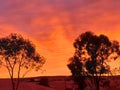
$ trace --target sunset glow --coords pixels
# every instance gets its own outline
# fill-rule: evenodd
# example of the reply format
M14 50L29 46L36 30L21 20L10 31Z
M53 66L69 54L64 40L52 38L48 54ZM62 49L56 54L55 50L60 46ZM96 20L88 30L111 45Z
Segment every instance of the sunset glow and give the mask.
M44 70L44 72L38 71L40 72L35 72L33 71L27 75L30 76L40 76L47 75L45 76L62 75L72 75L67 67L68 59L73 56L74 50L73 43L75 39L76 38L83 32L87 31L91 31L98 35L100 34L104 34L108 36L111 40L118 40L120 43L120 0L11 0L1 0L0 3L0 37L4 37L10 34L11 33L17 33L21 34L24 38L28 39L34 43L38 52L43 56L46 58L46 62L42 69ZM0 77L9 77L8 72L3 68L1 68L0 71L1 72ZM115 66L116 62L115 62L111 65ZM120 62L119 59L118 62Z

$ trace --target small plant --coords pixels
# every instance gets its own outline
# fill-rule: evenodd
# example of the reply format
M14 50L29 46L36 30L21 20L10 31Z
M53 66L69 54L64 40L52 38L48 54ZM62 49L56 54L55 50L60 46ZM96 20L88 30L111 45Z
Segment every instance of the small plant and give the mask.
M40 81L39 82L40 85L47 86L49 87L49 81L47 77L42 77Z

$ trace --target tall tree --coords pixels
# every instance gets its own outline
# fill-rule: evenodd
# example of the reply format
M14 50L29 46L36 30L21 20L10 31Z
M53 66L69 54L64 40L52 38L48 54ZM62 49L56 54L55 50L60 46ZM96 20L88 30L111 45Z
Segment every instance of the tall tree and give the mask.
M110 68L111 68L109 64L108 65L108 61L112 60L116 60L120 54L120 47L118 42L116 41L110 41L108 37L102 34L98 36L93 34L93 33L88 31L88 32L83 33L76 39L74 43L75 51L75 52L72 58L70 58L70 63L68 64L68 68L70 69L75 80L83 90L85 88L85 84L82 82L86 81L84 80L89 77L92 78L94 84L96 88L96 90L100 90L99 84L100 82L101 75L108 74L110 74L111 73Z
M15 34L10 34L10 35L4 38L1 38L0 41L0 59L1 65L5 66L7 69L9 73L11 80L12 86L12 90L18 90L18 87L20 82L20 78L22 78L21 72L24 73L20 70L26 70L23 76L29 71L33 69L36 70L40 70L40 69L43 65L45 62L45 61L44 57L40 56L37 52L34 45L28 40L24 39L21 35ZM17 80L15 84L14 78L15 74L15 70L17 73Z

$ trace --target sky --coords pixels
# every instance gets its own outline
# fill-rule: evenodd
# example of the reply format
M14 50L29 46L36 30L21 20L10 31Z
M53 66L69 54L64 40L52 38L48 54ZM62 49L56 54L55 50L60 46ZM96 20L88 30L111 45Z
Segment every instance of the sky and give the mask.
M70 71L67 67L68 59L73 56L74 50L73 43L75 39L76 38L82 33L86 31L91 31L98 35L100 34L104 34L108 36L111 40L118 40L120 43L120 0L0 0L0 37L4 37L10 34L11 33L17 33L21 34L24 38L28 39L34 43L38 52L43 56L46 58L46 62L43 67L44 72L39 71L39 72L32 72L27 75L29 76L58 75L71 75ZM0 75L0 77L8 77L8 72L2 69L0 69L0 70L3 74ZM114 67L116 64L115 62L115 65L113 64Z

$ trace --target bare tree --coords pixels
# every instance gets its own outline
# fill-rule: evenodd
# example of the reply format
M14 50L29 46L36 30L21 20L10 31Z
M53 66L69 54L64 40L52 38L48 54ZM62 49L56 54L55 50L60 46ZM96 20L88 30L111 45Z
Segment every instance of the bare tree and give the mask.
M10 35L4 38L1 38L0 41L0 59L1 65L6 67L9 73L11 80L12 86L12 90L18 90L18 87L20 82L20 78L24 78L23 77L28 72L33 69L37 71L42 67L45 62L45 61L44 57L41 56L36 52L35 47L29 40L24 39L21 35L15 34L10 34ZM15 84L14 78L15 74L15 70L17 73L17 80ZM24 73L20 70L26 70L24 74L23 75L22 77L21 73L21 72Z
M109 61L107 60L116 60L120 54L120 47L118 42L116 41L110 41L108 37L104 35L98 35L100 36L95 35L91 32L86 32L84 33L83 33L76 39L74 43L75 51L74 56L70 59L70 63L68 65L69 69L70 69L75 80L83 89L82 90L85 88L85 84L84 83L85 79L89 77L92 78L94 84L96 88L96 90L100 90L99 84L100 82L101 75L103 75L111 73L110 66L107 62Z

